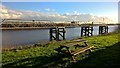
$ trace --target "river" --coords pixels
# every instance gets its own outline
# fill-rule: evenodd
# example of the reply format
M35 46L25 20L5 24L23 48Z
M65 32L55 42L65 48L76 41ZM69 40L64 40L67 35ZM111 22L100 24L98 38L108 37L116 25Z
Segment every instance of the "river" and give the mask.
M28 45L38 43L45 43L49 42L49 29L36 29L32 30L33 29L29 30L2 30L2 48L10 48L15 47ZM66 39L68 40L78 38L80 38L81 34L80 36L81 32L80 34L81 30L81 27L78 27L74 28L66 28ZM112 32L115 31L116 27L119 27L116 25L111 25L113 26L108 26L109 29L108 32ZM93 35L98 35L98 31L99 27L98 26L94 26L93 28L94 30L93 31Z

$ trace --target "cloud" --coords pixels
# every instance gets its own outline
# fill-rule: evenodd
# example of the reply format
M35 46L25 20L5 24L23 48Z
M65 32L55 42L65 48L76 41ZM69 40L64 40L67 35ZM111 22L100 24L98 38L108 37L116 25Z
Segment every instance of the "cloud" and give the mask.
M74 11L74 15L80 15L80 13L76 11Z
M35 11L37 12L33 11L27 11L13 10L6 7L2 5L3 6L0 6L2 9L0 9L0 13L1 13L0 17L4 19L29 19L34 20L32 19L37 20L49 20L57 22L60 21L74 21L72 20L77 21L81 21L85 22L90 21L99 22L103 22L103 18L105 18L104 22L105 21L113 21L111 20L110 19L106 17L102 17L96 16L92 14L78 13L80 12L74 11L74 14L69 14L71 13L67 12L64 14L63 15L56 12L51 12L53 13L47 12L42 12L38 11L40 12ZM53 9L52 9L47 8L47 9L44 10L48 11L53 11Z
M67 15L66 16L71 14L68 12L67 12L63 15Z
M49 12L51 11L55 11L55 9L46 8L45 10Z
M48 8L44 10L49 11L51 10Z
M1 15L0 13L0 18L18 18L23 14L21 12L9 9L6 7L1 5L0 7L0 11Z

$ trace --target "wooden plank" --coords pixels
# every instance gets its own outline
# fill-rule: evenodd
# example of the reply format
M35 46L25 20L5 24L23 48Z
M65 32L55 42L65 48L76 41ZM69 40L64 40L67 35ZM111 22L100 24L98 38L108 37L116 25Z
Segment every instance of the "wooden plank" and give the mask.
M92 46L87 46L85 47L80 49L76 51L71 53L71 55L76 55L86 51L87 50L91 49L92 48L94 47Z
M76 40L73 40L73 42L86 42L86 40L80 39Z
M79 45L80 42L82 42L86 43L86 40L73 40L72 42L68 42L63 45L61 45L59 46L69 47L77 45ZM85 43L85 45L86 45L86 44Z
M73 42L75 43L67 43L63 45L59 45L61 46L68 47L73 46L79 44L78 42Z
M73 40L66 43L71 43L80 42L78 43L83 42L88 42L86 40L80 39L76 39L78 40Z

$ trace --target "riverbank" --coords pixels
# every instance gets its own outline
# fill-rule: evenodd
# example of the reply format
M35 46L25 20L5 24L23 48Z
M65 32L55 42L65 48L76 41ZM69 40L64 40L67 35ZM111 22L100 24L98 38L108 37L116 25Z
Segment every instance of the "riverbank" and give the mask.
M53 27L55 26L50 26L52 27L4 27L0 28L0 30L28 30L41 29L48 29ZM83 24L84 25L74 26L64 26L65 28L75 28L76 27L87 26ZM106 24L109 26L113 26L114 25L115 26L119 26L119 24ZM100 23L99 25L97 24L98 25L94 24L93 26L100 26ZM101 26L102 26L102 25L101 24ZM57 27L57 26L56 25L56 27ZM61 26L60 25L60 27L61 27ZM63 26L62 26L62 27L63 27Z
M13 27L11 28L0 28L2 30L25 30L38 29L49 29L51 27Z
M9 51L4 51L2 54L2 59L3 67L1 68L7 68L7 67L11 68L15 67L20 68L28 67L35 68L46 68L44 67L50 68L54 68L69 67L73 68L73 67L77 68L92 67L96 68L113 67L119 66L120 62L119 55L120 57L120 48L119 43L120 45L120 39L119 41L118 36L120 36L120 33L116 32L115 33L111 33L106 35L95 36L91 37L86 37L82 39L88 40L87 41L90 46L94 46L94 49L92 49L92 54L90 56L80 57L80 54L79 57L76 57L77 62L75 63L70 63L68 58L64 57L65 56L56 55L56 51L53 50L58 47L60 44L64 44L64 43L72 41L73 40L68 41L52 42L49 43L44 45L40 44L35 44L34 46L23 48L14 49Z
M4 28L0 28L0 30L28 30L41 29L49 29L53 27L7 27L9 28L2 27ZM64 27L67 28L76 28L73 26L71 27ZM78 27L77 25L76 27Z

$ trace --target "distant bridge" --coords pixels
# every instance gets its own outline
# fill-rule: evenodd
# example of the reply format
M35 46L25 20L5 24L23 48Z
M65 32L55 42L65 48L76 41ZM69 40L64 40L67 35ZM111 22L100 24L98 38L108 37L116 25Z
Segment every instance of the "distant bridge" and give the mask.
M94 23L88 24L79 24L75 22L72 21L71 23L55 23L49 20L36 20L22 19L3 19L2 22L1 27L6 28L19 27L19 28L22 27L75 27L83 25L91 25L89 26L93 25L91 26L96 25L107 25L105 24L92 24ZM110 24L108 25L112 25L114 24ZM79 22L78 20L77 22Z
M73 26L80 26L78 24L70 23L55 23L49 20L28 20L24 19L26 20L22 19L3 19L2 22L1 27L49 27L62 26L70 26L68 27Z

